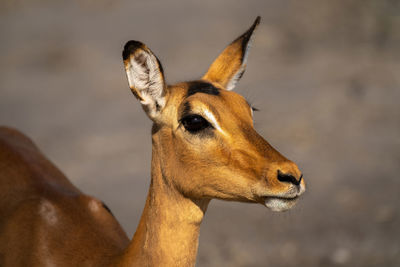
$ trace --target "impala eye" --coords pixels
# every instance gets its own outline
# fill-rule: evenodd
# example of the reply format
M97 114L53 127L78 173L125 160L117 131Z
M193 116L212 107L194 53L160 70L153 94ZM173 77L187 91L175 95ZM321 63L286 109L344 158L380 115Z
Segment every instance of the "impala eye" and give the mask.
M181 122L185 129L191 133L196 133L207 128L212 127L210 123L200 115L188 115L181 119Z

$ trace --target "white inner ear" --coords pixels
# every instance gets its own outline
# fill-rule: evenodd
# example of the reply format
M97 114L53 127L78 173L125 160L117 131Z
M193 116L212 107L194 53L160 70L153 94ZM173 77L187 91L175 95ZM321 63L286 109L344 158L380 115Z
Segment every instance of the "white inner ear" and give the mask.
M233 76L229 82L226 87L227 90L230 91L234 89L238 81L240 80L244 73L246 68L247 60L249 53L253 36L251 36L250 39L247 44L246 47L243 57L241 66L234 76Z
M244 73L246 65L244 65L242 64L240 68L236 73L231 79L227 85L226 88L226 90L230 91L234 89L237 83L240 79Z
M150 117L154 117L155 114L163 108L165 104L164 93L164 80L157 60L155 56L143 50L142 51L138 51L133 55L130 56L129 63L126 67L126 71L129 85L132 90L135 90L142 99L140 103L144 106Z

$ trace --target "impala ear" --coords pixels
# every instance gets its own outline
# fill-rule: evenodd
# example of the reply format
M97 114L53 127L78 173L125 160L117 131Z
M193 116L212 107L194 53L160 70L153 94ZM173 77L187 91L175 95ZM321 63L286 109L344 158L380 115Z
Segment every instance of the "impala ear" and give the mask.
M147 114L152 120L156 120L161 111L165 105L165 83L163 71L161 64L158 59L147 46L140 42L136 41L128 41L124 47L123 53L122 53L129 86L135 96L141 103L143 108Z
M261 18L258 16L251 27L243 34L240 36L229 45L225 49L216 59L212 64L202 79L209 80L207 81L215 82L219 84L228 90L232 90L235 86L238 81L242 76L245 70L252 35L259 23Z

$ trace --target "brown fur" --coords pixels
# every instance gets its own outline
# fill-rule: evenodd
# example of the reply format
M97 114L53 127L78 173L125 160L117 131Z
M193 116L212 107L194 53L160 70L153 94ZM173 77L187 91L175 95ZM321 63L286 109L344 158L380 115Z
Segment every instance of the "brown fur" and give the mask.
M279 153L254 130L250 107L242 96L225 88L240 70L244 69L244 58L251 35L258 23L258 19L251 29L227 47L211 66L201 82L212 84L213 92L201 91L188 93L190 83L185 82L165 87L161 66L158 61L152 65L161 68L152 70L162 84L155 84L155 88L163 91L146 91L145 83L132 82L140 87L130 87L154 123L152 131L152 166L151 183L143 213L137 229L131 243L115 218L103 206L101 202L80 192L51 162L47 160L29 139L14 129L0 128L0 266L193 266L196 258L200 225L210 200L214 198L225 200L267 204L268 198L281 204L276 209L287 209L293 206L297 198L304 190L304 181L297 166ZM202 114L210 120L213 125L205 134L194 134L185 129L180 120L189 113ZM141 62L156 59L151 51L139 42L133 41L123 55L127 71L131 71L129 64L135 60L135 55L141 55ZM277 176L278 170L292 177L299 184L282 181ZM145 74L149 61L135 67ZM142 79L152 79L150 75Z
M69 182L67 178L48 160L43 155L29 139L17 131L12 129L1 127L0 132L0 261L0 266L47 266L52 264L56 266L99 266L109 261L124 249L128 245L129 240L117 221L103 206L101 202L83 194ZM90 251L95 248L96 254Z

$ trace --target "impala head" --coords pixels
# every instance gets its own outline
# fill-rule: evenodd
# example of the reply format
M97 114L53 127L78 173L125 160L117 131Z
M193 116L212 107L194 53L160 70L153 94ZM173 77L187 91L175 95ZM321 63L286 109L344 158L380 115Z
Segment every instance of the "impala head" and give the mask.
M214 198L247 202L262 203L273 210L282 211L291 208L299 197L305 190L305 184L297 165L283 156L258 134L253 127L252 108L242 96L231 91L244 72L252 35L260 20L259 16L250 29L227 46L212 64L204 76L199 80L181 83L170 86L166 85L162 68L160 62L147 46L137 41L129 41L124 48L123 57L129 85L133 93L141 103L145 111L153 122L153 158L166 178L168 184L172 185L185 196L194 199Z

